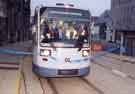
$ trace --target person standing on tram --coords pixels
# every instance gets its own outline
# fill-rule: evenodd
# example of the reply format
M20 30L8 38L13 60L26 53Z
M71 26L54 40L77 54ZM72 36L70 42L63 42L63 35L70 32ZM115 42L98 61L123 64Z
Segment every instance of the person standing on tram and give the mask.
M49 28L49 24L48 26L47 22L44 22L44 27L43 32L44 40L43 38L42 42L48 43L49 39L48 41Z

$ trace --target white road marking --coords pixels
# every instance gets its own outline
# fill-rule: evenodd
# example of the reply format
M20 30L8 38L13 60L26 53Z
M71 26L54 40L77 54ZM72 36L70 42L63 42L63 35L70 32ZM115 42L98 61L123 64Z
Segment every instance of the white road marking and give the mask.
M115 74L124 78L128 77L128 75L118 70L114 69L112 69L112 72Z

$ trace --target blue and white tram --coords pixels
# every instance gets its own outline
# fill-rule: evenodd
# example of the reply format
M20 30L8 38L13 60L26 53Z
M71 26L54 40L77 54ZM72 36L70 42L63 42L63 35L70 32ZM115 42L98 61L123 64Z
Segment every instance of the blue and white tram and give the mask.
M71 7L66 7L62 6L64 7L42 7L37 9L35 15L35 29L34 40L33 45L34 43L33 54L34 52L33 61L33 71L41 76L46 77L66 77L81 76L85 76L89 74L90 70L90 62L89 58L90 54L90 31L89 27L90 23L90 14L88 10L84 10Z

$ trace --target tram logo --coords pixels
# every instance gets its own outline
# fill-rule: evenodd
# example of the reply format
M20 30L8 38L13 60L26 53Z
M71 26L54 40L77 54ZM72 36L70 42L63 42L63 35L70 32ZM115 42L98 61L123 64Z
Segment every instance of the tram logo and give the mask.
M65 62L70 63L71 61L71 59L69 58L65 58Z

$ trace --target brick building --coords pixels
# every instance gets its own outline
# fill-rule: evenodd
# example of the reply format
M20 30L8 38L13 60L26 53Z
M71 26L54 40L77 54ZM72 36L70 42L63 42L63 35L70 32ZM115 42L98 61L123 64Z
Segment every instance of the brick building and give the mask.
M126 53L126 54L131 56L135 56L135 0L111 0L111 9L113 21L113 25L114 31L116 36L115 37L116 42L120 44L121 46L121 53Z

